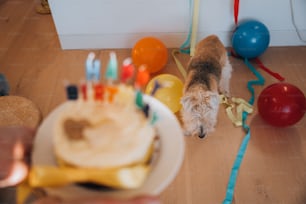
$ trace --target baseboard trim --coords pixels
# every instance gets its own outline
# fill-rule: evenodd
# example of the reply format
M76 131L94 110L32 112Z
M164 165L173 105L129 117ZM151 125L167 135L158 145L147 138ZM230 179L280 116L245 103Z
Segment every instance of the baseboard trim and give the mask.
M118 34L114 33L112 34L90 34L68 35L70 34L63 35L59 34L59 37L62 49L111 49L128 48L132 48L137 41L142 38L146 36L154 36L158 38L163 41L168 48L177 48L181 46L186 39L187 33L122 33ZM295 30L270 30L270 46L305 46L306 43L300 40ZM206 36L210 34L215 34L219 36L219 37L226 47L231 47L231 40L232 32L228 31L212 31L210 32L202 32L198 33L198 39L204 38ZM306 39L306 30L301 30L300 33Z

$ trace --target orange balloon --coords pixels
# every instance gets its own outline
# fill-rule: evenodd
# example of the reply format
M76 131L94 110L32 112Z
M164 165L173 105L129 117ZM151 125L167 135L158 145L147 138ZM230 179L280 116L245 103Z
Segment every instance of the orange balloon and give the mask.
M146 65L149 72L152 73L158 72L160 70L165 66L168 60L168 52L166 47L163 42L158 39L154 37L145 37L138 41L134 46L132 50L132 55L133 63L138 67L142 65Z

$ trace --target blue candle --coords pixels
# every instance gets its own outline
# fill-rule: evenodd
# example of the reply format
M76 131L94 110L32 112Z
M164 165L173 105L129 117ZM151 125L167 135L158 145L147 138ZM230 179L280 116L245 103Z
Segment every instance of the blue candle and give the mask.
M92 79L93 62L95 57L95 55L92 51L91 53L89 53L85 64L86 68L86 80L89 81Z
M100 79L100 67L101 65L100 60L96 60L95 59L93 68L92 72L94 73L92 73L94 78L94 80L99 81Z
M88 56L86 62L86 80L89 81L96 80L94 81L99 81L100 77L100 68L101 64L99 60L95 59L95 54L91 52Z

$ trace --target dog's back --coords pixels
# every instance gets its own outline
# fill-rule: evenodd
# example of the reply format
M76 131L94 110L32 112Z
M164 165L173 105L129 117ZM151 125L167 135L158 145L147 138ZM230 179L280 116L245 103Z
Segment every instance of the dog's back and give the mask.
M188 76L185 83L185 91L194 85L199 84L205 85L208 90L216 91L218 88L218 84L213 81L219 81L221 76L222 69L226 61L226 50L222 43L216 35L210 35L199 42L196 47L195 54L189 62L187 72L188 72Z

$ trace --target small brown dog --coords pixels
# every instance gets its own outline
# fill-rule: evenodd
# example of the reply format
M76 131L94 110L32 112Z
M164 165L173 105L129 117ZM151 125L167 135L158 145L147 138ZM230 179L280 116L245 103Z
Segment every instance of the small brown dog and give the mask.
M186 79L183 92L184 92L181 101L183 107L181 111L182 118L184 125L184 135L196 135L203 139L206 134L213 131L217 121L217 117L219 106L219 92L228 96L230 95L229 85L231 76L232 68L229 62L226 49L217 36L212 35L203 39L197 44L194 56L190 60L188 66Z

